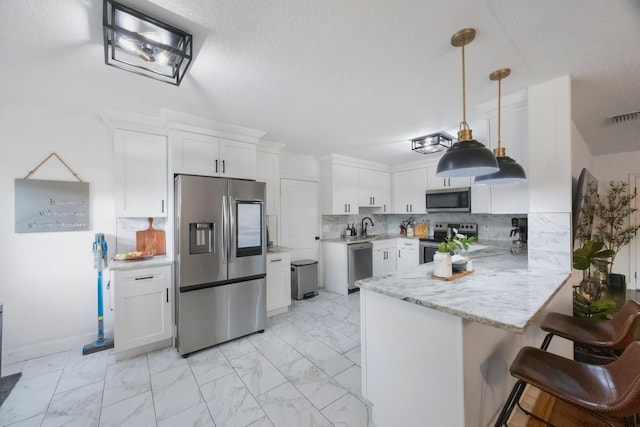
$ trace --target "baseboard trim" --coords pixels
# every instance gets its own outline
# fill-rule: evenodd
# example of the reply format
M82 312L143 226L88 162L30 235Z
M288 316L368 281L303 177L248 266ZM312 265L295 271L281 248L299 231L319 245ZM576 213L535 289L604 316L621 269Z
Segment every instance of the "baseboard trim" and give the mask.
M77 349L80 354L84 345L94 342L97 338L96 332L86 334L60 339L4 350L2 356L3 364L8 364L15 363L48 355ZM105 331L105 337L113 338L113 330Z

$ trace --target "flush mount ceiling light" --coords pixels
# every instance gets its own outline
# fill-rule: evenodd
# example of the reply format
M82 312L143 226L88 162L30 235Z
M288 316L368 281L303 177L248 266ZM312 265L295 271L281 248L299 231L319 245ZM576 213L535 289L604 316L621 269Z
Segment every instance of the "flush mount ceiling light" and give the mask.
M441 158L437 166L436 176L448 178L453 177L460 177L484 175L499 171L498 163L492 152L479 142L473 139L472 132L466 121L465 65L464 46L474 40L475 36L475 30L468 28L459 31L452 36L451 41L452 46L462 48L462 89L463 111L463 120L460 124L460 129L458 133L458 142L452 145Z
M424 154L429 154L438 152L450 148L453 141L453 136L443 132L439 132L437 133L431 134L412 139L411 142L412 144L411 149L416 152Z
M497 147L494 151L500 169L499 171L488 175L476 176L474 182L477 184L513 184L526 182L526 175L523 167L510 157L506 156L506 150L501 145L501 81L510 75L510 69L506 68L495 71L490 74L490 80L494 81L498 80L498 124Z
M112 66L168 83L179 85L187 70L192 59L192 35L124 5L112 0L104 0L103 19L105 63Z

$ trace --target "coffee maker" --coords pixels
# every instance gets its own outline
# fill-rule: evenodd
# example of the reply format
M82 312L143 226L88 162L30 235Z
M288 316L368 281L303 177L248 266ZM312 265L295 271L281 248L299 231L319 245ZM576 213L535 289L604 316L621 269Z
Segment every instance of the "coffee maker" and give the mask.
M520 242L520 244L527 244L527 232L528 234L527 218L515 218L515 217L511 219L511 226L513 227L510 233L510 237L518 236L518 238L513 242Z
M510 233L510 237L516 237L518 238L512 241L513 245L511 249L511 253L515 255L519 254L522 248L526 247L527 239L527 218L517 218L513 217L511 220L512 229Z

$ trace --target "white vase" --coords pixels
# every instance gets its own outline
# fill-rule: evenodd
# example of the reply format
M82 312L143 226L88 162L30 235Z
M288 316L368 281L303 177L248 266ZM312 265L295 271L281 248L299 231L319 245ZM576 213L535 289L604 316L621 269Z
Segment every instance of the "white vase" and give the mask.
M448 253L436 252L433 257L434 269L434 275L440 277L447 278L452 276L452 268L451 255Z

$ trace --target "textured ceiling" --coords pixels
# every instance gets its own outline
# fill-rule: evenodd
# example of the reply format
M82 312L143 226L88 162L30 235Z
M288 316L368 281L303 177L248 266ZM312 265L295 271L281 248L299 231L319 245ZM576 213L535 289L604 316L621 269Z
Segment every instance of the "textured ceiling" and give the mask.
M640 110L640 55L637 48L640 37L640 2L633 0L399 0L232 0L134 0L122 1L195 34L195 60L179 88L104 65L102 39L102 0L0 0L0 41L4 58L0 92L0 100L51 106L76 111L97 111L106 108L153 114L164 108L265 131L265 139L285 143L289 150L319 156L333 152L391 164L421 159L420 155L409 152L407 140L430 132L455 130L462 118L460 49L450 46L451 34L470 26L477 30L476 40L466 47L468 120L477 139L484 140L482 113L473 107L496 99L497 87L488 77L494 69L511 67L512 75L502 83L505 95L566 74L572 77L572 118L594 155L640 149L640 120L613 125L605 120L609 116Z

